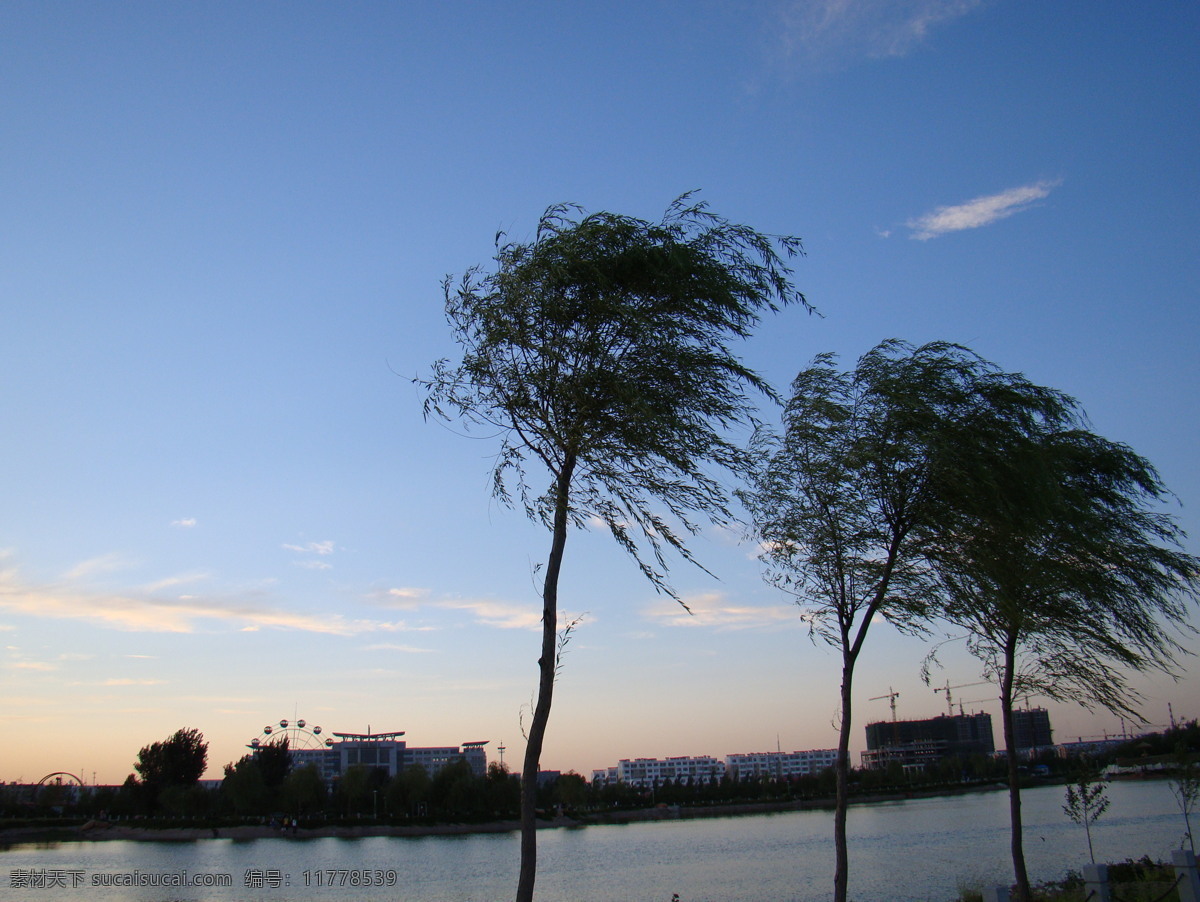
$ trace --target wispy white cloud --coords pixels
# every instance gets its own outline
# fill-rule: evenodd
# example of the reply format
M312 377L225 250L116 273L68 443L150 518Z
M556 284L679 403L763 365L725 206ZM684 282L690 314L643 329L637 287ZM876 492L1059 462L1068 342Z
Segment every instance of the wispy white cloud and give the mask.
M731 604L721 593L710 593L683 598L691 614L676 602L666 599L657 600L641 612L644 617L665 626L700 627L725 630L760 629L799 625L799 619L790 606L760 606Z
M186 585L192 585L210 578L209 574L197 572L196 573L182 574L164 578L150 583L142 587L142 591L155 594ZM189 598L194 596L182 595L179 598Z
M521 605L491 600L440 600L431 603L432 607L444 609L466 611L480 624L503 629L539 629L541 624L541 610L533 605Z
M624 637L632 641L640 641L653 640L657 634L651 630L630 630L623 633Z
M1032 184L1014 188L992 195L978 197L962 204L940 207L929 213L908 221L905 225L912 231L911 238L923 241L953 232L982 227L1006 218L1029 208L1049 195L1052 190L1061 184L1061 180L1043 180Z
M540 629L541 617L541 606L517 604L489 599L434 598L428 589L409 587L396 587L371 593L367 598L381 607L410 611L447 611L466 612L477 624L502 629ZM435 629L431 625L424 629Z
M310 553L325 556L334 553L335 545L334 541L323 541L321 542L310 542L303 545L283 544L283 549L304 553Z
M0 570L0 610L40 618L78 621L123 631L190 633L202 628L249 629L268 628L347 636L379 631L394 632L406 629L402 622L347 618L341 614L313 613L288 610L273 605L256 593L245 595L191 595L185 598L172 598L144 588L118 592L99 591L73 580L44 585L27 583L14 568ZM76 568L72 573L89 572L87 568ZM156 585L172 585L175 581L165 580Z
M8 668L16 670L24 670L40 672L50 672L58 670L58 665L49 662L39 661L20 660L12 662L6 665Z
M817 69L837 69L861 59L904 56L926 40L935 27L966 15L983 4L983 0L785 0L778 8L778 39L784 62L794 65L798 62Z
M393 587L381 592L372 593L370 597L372 601L383 606L395 609L414 610L428 601L430 594L428 589L409 587Z
M192 528L196 526L197 522L196 518L184 518L172 521L170 525L177 528Z
M131 562L117 554L110 554L83 561L76 565L65 574L65 578L69 580L83 579L104 573L114 572L131 567Z
M334 541L322 541L318 542L311 542L301 545L284 543L281 548L304 556L301 560L293 561L294 565L305 569L318 570L331 570L333 565L326 561L318 559L332 555L336 549Z
M393 651L405 653L418 654L434 653L435 649L424 648L406 645L390 643L377 643L363 647L368 651Z

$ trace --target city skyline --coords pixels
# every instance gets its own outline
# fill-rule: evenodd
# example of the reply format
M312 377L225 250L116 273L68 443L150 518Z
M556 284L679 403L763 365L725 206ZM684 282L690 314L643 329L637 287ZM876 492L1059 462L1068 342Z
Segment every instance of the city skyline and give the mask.
M443 751L449 747L464 749L469 747L482 748L489 764L511 765L504 756L510 749L502 743L478 739L458 742L448 746L444 743L432 745L427 741L415 742L408 737L407 731L373 730L369 725L365 734L347 733L309 722L305 719L283 718L274 723L266 724L259 733L243 745L245 755L266 744L287 739L291 748L302 753L322 748L336 747L336 743L368 737L391 741L399 740L412 751ZM781 756L804 756L835 755L836 748L786 749L778 744L775 749L765 748L757 749L711 750L656 757L632 753L624 754L616 760L620 764L710 758L729 766L729 759ZM936 722L939 718L960 717L976 718L988 712L963 709L955 713L940 712L927 717L902 720L900 724ZM54 771L42 776L68 775L79 778L84 785L121 785L117 782L100 784L93 771L90 781L85 768L77 771ZM611 763L582 770L575 768L562 770L544 769L549 772L574 772L586 778L615 768ZM883 719L862 724L867 739L865 743L856 743L866 749L871 749L871 728L885 727L894 721ZM1104 734L1088 738L1108 741L1135 738L1139 731L1130 731L1123 727L1124 732L1112 735ZM1063 737L1052 741L1052 745L1077 745L1084 737ZM211 761L206 780L220 779L212 772ZM28 785L39 780L29 779L11 782ZM1033 710L1044 718L1047 711L1042 707ZM310 762L303 758L293 766L298 767ZM852 763L853 767L867 766L856 759ZM814 772L808 766L803 773ZM1022 714L1026 709L1022 708L1015 713ZM1055 731L1051 723L1049 729Z
M1097 432L1148 457L1180 502L1165 509L1190 534L1184 550L1200 551L1198 447L1200 166L1199 6L1086 1L1028 5L1007 0L756 0L743 4L352 4L41 4L19 0L0 7L2 103L0 404L7 440L0 444L0 725L6 732L0 781L82 769L105 784L124 781L140 748L187 726L208 738L210 778L266 723L297 716L345 731L405 730L425 744L488 738L516 763L537 674L538 573L550 535L491 497L493 442L423 418L415 378L457 352L443 315L442 278L490 261L497 230L524 241L547 206L563 202L654 220L687 190L731 221L804 240L794 282L821 314L781 310L735 351L782 392L816 353L835 352L845 367L884 339L960 342L1004 368L1077 397ZM674 559L671 579L692 612L656 592L604 530L578 529L569 536L559 608L580 621L566 650L541 767L583 773L630 753L652 757L836 746L838 654L810 638L796 605L764 583L754 547L736 530L705 530L690 546L705 571ZM933 716L946 708L933 686L979 682L981 666L952 641L925 686L920 663L946 630L915 638L875 624L856 675L853 761L894 690L900 717ZM1180 678L1136 676L1150 725L1200 716L1196 659L1180 656ZM1120 732L1118 718L1037 698L1063 739ZM961 698L998 716L986 686Z

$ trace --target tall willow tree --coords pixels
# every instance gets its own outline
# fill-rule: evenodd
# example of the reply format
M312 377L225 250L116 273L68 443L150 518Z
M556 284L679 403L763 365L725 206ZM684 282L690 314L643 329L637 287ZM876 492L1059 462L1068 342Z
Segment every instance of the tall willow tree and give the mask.
M950 447L961 439L953 425L971 409L977 385L988 376L991 366L965 348L941 342L915 348L896 340L885 342L861 357L853 371L840 371L833 355L820 355L794 379L779 435L761 431L755 446L762 465L744 499L753 516L755 537L761 542L768 581L794 597L813 634L838 649L841 657L839 735L836 774L834 899L841 902L847 899L849 864L846 832L853 676L871 625L880 616L903 630L921 630L932 609L922 576L922 545L938 522L946 484L958 480ZM1039 403L1039 399L1012 398L1010 404Z
M942 514L924 538L932 592L944 605L942 615L966 632L970 650L983 662L985 675L998 684L1009 773L1012 856L1019 898L1026 902L1031 898L1023 851L1017 751L1014 740L1013 706L1031 695L1097 706L1139 721L1138 696L1126 679L1129 671L1171 671L1180 629L1187 630L1187 605L1200 591L1200 561L1179 549L1183 534L1161 507L1170 496L1153 466L1126 446L1092 434L1075 400L1010 375L1001 389L984 384L974 409L957 423L955 480L943 485ZM1015 418L1002 406L1007 393L1040 394L1048 403Z
M748 456L732 438L752 424L751 393L771 394L769 387L731 351L731 342L746 338L764 313L807 300L793 286L787 259L801 251L798 238L766 235L715 215L685 194L656 222L561 205L548 208L531 243L511 242L499 235L492 269L471 268L457 281L444 282L447 317L462 351L461 362L438 361L430 378L417 380L426 392L425 414L499 431L501 446L494 472L494 493L550 529L551 542L544 572L539 680L522 769L521 864L516 900L532 900L536 871L535 800L538 768L554 689L560 570L570 527L599 519L658 589L674 596L667 578L669 549L694 562L686 541L706 521L723 525L733 519L719 474L746 472Z

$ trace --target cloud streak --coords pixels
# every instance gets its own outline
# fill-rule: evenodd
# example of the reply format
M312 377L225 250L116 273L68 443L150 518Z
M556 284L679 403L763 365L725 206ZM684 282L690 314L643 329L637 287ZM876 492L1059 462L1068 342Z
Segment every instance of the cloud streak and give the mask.
M1061 180L1043 180L1033 184L1014 188L992 195L979 197L962 204L939 207L931 212L908 221L906 225L911 231L911 238L923 241L954 232L982 227L1006 218L1029 208L1049 195L1052 189L1061 184Z
M541 622L541 610L531 605L520 605L490 600L442 600L431 603L432 607L450 610L467 611L479 624L502 629L539 629Z
M675 602L666 600L658 601L641 612L645 618L665 626L716 629L720 631L775 628L798 625L800 621L793 608L781 605L769 607L731 604L720 593L711 593L682 599L691 613Z
M375 644L367 645L364 650L371 651L393 651L411 654L421 654L434 653L433 649L419 647L393 643L377 643Z
M184 598L167 598L154 591L103 592L81 587L69 578L58 584L36 585L23 581L14 567L0 570L0 610L40 618L78 621L121 631L146 632L194 633L204 626L248 630L268 628L344 636L380 631L394 632L406 629L402 622L347 618L340 614L310 613L286 610L271 605L256 597L240 597L191 595ZM156 587L174 585L180 580L162 580Z
M310 542L304 545L284 544L282 547L287 550L303 553L310 553L325 556L332 554L335 549L335 545L333 541L323 541L321 542Z
M463 612L469 615L477 624L500 629L539 629L541 622L541 610L539 606L499 601L492 599L432 598L429 589L413 587L394 587L373 592L368 596L372 602L382 607L410 611L444 611Z
M966 15L982 5L982 0L790 0L779 7L779 37L785 59L798 60L819 69L836 69L859 59L898 57L904 56L926 40L935 27Z
M371 597L374 602L386 607L405 610L415 610L428 600L430 594L428 589L408 587L394 587L382 592L372 593Z
M334 541L315 541L300 545L284 543L281 547L286 550L303 556L301 560L294 561L293 565L306 569L322 571L332 569L332 564L320 559L334 554L336 549Z

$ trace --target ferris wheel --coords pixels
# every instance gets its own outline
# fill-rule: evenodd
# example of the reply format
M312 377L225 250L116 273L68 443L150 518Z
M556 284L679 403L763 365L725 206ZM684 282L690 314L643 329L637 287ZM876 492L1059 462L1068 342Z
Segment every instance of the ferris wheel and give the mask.
M322 736L322 727L318 725L310 725L303 719L294 720L282 719L276 724L265 726L259 736L251 740L247 747L257 749L272 743L279 743L283 738L287 740L289 750L316 750L334 745L333 739Z

